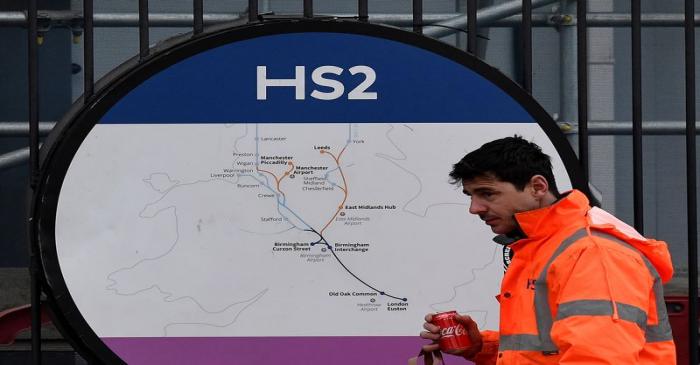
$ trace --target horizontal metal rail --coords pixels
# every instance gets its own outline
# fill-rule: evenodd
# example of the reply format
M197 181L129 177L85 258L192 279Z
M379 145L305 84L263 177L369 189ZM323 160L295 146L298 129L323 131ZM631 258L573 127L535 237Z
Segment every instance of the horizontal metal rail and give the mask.
M520 14L522 10L522 0L515 0L477 10L477 21L480 26L486 26L493 22L513 15ZM460 16L440 22L432 26L424 28L424 34L431 37L438 38L452 34L456 30L463 30L467 28L468 19L468 15L460 15ZM533 9L553 3L559 0L532 0L529 6Z
M16 150L0 155L0 170L17 166L24 165L26 166L30 155L30 147L27 147Z
M10 121L6 122L0 122L0 136L4 137L27 136L29 132L29 125L27 121ZM56 123L57 122L48 121L46 122L39 122L39 135L47 135L52 130Z
M41 11L39 15L40 23L44 24L49 23L55 26L74 28L81 28L82 20L82 14L78 12L66 11ZM191 27L194 20L193 13L149 13L149 27ZM138 27L138 13L95 13L94 18L94 27ZM412 20L412 14L371 14L368 21L404 25L410 25ZM210 13L203 16L204 24L209 25L248 19L246 14L218 13ZM26 15L22 12L0 12L0 26L24 27L26 23ZM438 22L461 15L458 13L427 14L423 21L430 22ZM357 14L335 14L329 15L340 18L356 18Z
M641 25L648 27L684 27L684 14L680 13L649 13L641 15ZM608 13L606 14L588 14L586 18L589 26L600 27L606 27L627 26L631 25L632 21L631 13ZM694 19L695 25L700 24L700 14L695 14Z
M588 121L588 131L590 135L632 135L632 121ZM685 135L686 131L686 121L644 121L642 124L642 133L645 135ZM578 134L578 127L577 123L561 122L559 125L561 130L566 134ZM700 122L696 122L697 127L700 128ZM696 132L697 136L700 132Z
M82 13L66 11L40 11L39 16L39 25L40 31L46 31L53 28L69 28L75 30L82 30L83 24ZM94 27L138 27L138 13L96 13L94 17ZM149 18L149 27L192 27L194 16L188 13L150 13ZM631 15L622 13L607 13L603 14L587 14L587 27L618 27L631 25ZM641 25L647 27L682 27L684 23L684 14L653 13L641 15ZM532 15L532 26L546 27L576 24L576 17L572 14L549 14L537 13ZM412 14L369 14L369 22L393 25L403 27L408 27L412 25ZM512 27L521 25L522 15L513 15L500 19L494 19L480 11L477 17L480 26L501 27ZM0 27L26 27L26 21L25 12L14 12L0 12ZM237 21L246 17L245 15L209 13L204 15L204 24L209 25ZM445 22L451 19L462 17L461 13L435 13L423 15L423 22L426 26L431 24ZM328 15L339 18L357 18L355 14L344 14L340 13ZM700 25L700 14L695 14L694 21L696 25ZM466 22L460 27L456 28L466 29ZM451 30L446 28L446 32Z
M643 124L643 133L646 135L685 135L686 125L685 121L645 121ZM632 133L632 123L629 121L591 121L589 124L589 132L594 135L626 135ZM0 123L0 137L20 137L28 135L29 131L29 124L25 121L6 121ZM559 125L563 132L570 134L576 134L578 127L577 123L564 122L560 122ZM39 122L39 131L40 135L47 135L57 122L49 121ZM700 122L697 123L698 130L695 134L700 134Z

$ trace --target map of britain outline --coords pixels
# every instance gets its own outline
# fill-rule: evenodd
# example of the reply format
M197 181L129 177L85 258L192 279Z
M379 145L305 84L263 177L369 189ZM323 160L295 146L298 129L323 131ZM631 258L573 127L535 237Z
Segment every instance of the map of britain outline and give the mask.
M229 124L133 125L97 125L80 148L66 176L59 203L56 235L62 269L79 309L100 337L159 336L408 336L418 334L424 313L454 309L472 315L482 328L496 329L498 318L496 296L502 272L501 248L491 241L493 234L480 220L467 214L468 203L459 186L449 184L447 175L453 162L485 141L517 133L542 145L554 158L556 176L563 176L563 165L539 125L527 123L500 124L495 130L478 123L456 124L409 123L257 124ZM117 219L102 216L105 211L115 212ZM94 274L85 278L86 265ZM96 292L87 299L79 293ZM186 137L188 144L174 143Z

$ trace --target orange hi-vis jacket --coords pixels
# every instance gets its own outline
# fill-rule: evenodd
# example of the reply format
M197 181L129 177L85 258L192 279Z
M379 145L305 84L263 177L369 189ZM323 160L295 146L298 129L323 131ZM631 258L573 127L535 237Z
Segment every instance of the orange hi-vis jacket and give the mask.
M665 306L662 284L672 278L673 268L666 243L643 237L632 228L600 208L591 208L585 195L574 189L562 199L548 207L516 214L516 219L525 237L511 244L514 256L502 282L501 291L497 299L500 303L500 331L482 331L484 348L473 360L479 365L559 364L563 365L630 364L676 365L675 349Z

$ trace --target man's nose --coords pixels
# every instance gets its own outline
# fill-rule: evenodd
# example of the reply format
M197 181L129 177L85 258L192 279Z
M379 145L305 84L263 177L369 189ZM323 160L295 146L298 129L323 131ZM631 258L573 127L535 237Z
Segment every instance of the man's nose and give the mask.
M487 209L485 205L481 204L477 199L472 198L470 204L469 208L469 212L472 214L478 214L485 213Z

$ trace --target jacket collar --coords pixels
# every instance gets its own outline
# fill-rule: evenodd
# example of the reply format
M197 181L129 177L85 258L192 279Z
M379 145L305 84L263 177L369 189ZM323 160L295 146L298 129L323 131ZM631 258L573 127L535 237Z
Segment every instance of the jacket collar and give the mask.
M537 239L549 236L560 229L584 218L587 212L590 208L588 199L580 190L572 190L564 195L561 199L549 206L515 214L515 219L522 233L527 239Z

